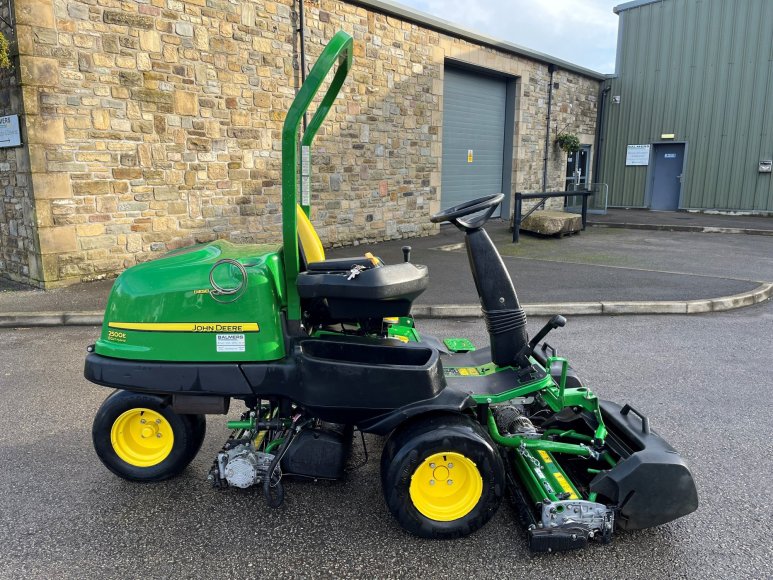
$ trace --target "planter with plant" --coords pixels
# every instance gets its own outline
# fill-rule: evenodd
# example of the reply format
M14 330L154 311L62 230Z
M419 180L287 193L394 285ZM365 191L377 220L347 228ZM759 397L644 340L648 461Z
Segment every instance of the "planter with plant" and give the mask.
M556 143L560 149L567 153L572 154L580 150L581 146L580 141L577 135L572 133L565 133L561 132L556 139Z

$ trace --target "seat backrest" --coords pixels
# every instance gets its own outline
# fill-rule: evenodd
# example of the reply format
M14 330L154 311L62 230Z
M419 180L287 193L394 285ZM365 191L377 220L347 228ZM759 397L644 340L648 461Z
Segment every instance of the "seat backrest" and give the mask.
M300 205L296 206L298 236L300 241L301 251L307 264L324 261L325 259L325 253L321 241L312 224Z

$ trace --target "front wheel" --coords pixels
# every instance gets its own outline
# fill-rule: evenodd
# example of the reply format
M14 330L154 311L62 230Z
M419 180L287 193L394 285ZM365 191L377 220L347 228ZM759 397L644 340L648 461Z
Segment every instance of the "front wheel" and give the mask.
M505 474L502 460L490 439L477 422L465 416L443 415L418 420L395 432L388 440L382 456L382 482L385 499L391 512L403 528L417 536L429 538L453 538L468 535L486 524L496 512L505 490Z
M176 476L192 461L202 444L207 426L203 415L178 415L165 405L161 397L124 391L117 391L108 397L97 411L92 430L92 437L95 450L102 463L112 472L127 480L147 482L160 481Z

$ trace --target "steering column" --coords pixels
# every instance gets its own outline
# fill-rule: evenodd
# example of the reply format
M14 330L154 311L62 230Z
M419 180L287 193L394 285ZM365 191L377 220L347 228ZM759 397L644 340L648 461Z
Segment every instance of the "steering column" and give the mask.
M512 281L499 253L483 226L504 198L504 194L499 193L476 199L439 212L430 218L433 223L449 222L465 233L465 243L472 274L481 303L484 317L489 335L493 362L499 366L517 366L523 368L530 366L527 355L529 342L526 326L526 315L519 303ZM462 219L477 213L481 214L468 219Z

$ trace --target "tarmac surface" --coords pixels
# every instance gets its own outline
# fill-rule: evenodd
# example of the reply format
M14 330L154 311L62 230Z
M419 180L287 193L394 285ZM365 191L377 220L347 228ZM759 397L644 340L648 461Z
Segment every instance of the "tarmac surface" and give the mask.
M588 223L595 225L610 225L614 224L619 227L639 227L651 229L697 231L701 229L713 228L726 229L744 229L744 233L760 235L773 235L773 216L716 214L680 211L670 212L662 212L643 209L608 209L606 215L588 214Z
M580 234L560 239L523 235L519 244L513 244L505 223L494 219L486 228L500 250L521 299L524 304L568 302L697 300L737 294L757 288L761 282L773 282L773 237L739 235L591 228ZM461 304L478 305L478 300L463 243L464 235L452 226L444 226L436 236L332 249L327 252L330 258L356 256L368 251L380 256L389 264L403 261L402 246L412 245L412 262L429 265L430 288L416 300L416 305ZM113 281L109 280L78 284L70 287L43 292L0 279L0 314L13 312L96 311L104 309Z
M771 410L767 376L772 355L773 302L730 312L690 316L574 317L548 340L572 361L589 386L604 398L630 403L649 416L652 426L690 462L702 502L696 513L658 528L617 534L610 545L593 544L583 551L545 555L530 555L512 508L505 502L493 520L473 536L453 541L426 541L404 533L390 516L381 495L378 471L381 440L368 436L369 464L350 473L345 481L333 483L288 482L286 504L279 510L268 509L259 490L213 490L204 479L214 457L227 436L225 417L209 416L205 445L190 467L179 477L165 483L142 485L122 481L102 466L91 448L90 431L94 413L109 391L82 379L84 350L98 335L97 327L0 330L0 416L6 418L0 434L0 487L4 494L0 518L0 578L165 577L186 578L472 578L770 578L773 574L773 545L770 541L770 515L773 505L765 478L773 471L773 455L768 451ZM486 341L481 320L423 321L419 329L440 336L468 336L481 347ZM364 457L355 444L353 467ZM532 334L545 319L530 319Z

